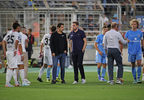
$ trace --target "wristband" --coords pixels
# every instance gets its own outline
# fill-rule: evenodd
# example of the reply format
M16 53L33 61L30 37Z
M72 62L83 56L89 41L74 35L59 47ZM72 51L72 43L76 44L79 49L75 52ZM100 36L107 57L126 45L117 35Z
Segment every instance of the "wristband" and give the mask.
M17 49L14 50L17 51Z
M23 54L20 56L25 56Z

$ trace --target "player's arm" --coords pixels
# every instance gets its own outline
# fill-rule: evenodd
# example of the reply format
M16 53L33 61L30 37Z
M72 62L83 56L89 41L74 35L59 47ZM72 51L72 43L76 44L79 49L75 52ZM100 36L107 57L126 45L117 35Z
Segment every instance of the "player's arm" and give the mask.
M4 40L3 39L2 44L4 52L4 56L6 57L6 41Z
M17 53L18 42L20 41L16 40L15 42L15 46L14 57Z
M40 54L44 52L42 52L43 48L43 43L41 43L40 50Z
M21 54L21 61L25 60L24 59L23 53L22 46L21 44L18 45L19 49L19 50Z
M50 46L53 58L54 57L55 57L54 44L54 34L52 34L50 40Z
M82 52L84 52L87 44L87 39L85 38L83 38L84 43L83 47Z
M99 44L96 42L95 41L95 45L94 45L96 50L98 51L101 56L102 54L102 53L99 49L97 45Z
M70 52L72 52L72 40L70 40Z

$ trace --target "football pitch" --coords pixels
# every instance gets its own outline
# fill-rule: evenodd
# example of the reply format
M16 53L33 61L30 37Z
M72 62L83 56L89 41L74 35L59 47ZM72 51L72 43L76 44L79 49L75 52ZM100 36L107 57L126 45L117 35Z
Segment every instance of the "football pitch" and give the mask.
M102 82L98 81L97 73L96 71L96 67L94 66L85 66L86 84L81 84L81 80L79 80L79 84L75 84L75 85L72 84L74 80L73 76L73 69L68 69L66 68L65 80L67 84L62 84L59 82L58 82L55 84L51 84L46 82L46 68L44 74L43 73L42 78L44 82L39 82L36 80L38 76L39 68L29 68L28 79L30 82L31 80L31 85L29 86L15 87L6 88L5 85L5 80L6 74L2 74L4 67L1 71L0 69L0 100L144 100L144 83L138 84L133 84L133 79L130 67L125 67L124 70L123 80L124 79L123 85L115 84L116 85L111 85L106 82ZM12 78L11 83L13 85L14 85L14 81ZM114 78L116 81L116 73L114 73ZM108 79L107 74L106 72L106 76L105 79Z

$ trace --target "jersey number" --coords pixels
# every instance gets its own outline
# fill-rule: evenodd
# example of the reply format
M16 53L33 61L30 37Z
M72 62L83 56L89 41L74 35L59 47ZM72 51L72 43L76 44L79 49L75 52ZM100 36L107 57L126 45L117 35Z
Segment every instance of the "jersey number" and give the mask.
M14 42L14 35L8 35L7 40L8 45L9 44L13 44Z
M47 38L45 38L45 45L50 45L49 41L51 41Z

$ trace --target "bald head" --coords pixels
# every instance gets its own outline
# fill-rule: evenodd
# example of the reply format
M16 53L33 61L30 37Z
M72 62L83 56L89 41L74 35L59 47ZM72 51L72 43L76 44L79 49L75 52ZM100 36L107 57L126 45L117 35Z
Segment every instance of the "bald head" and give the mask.
M116 22L112 22L111 27L113 29L117 28L117 26L118 26Z

